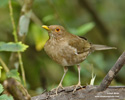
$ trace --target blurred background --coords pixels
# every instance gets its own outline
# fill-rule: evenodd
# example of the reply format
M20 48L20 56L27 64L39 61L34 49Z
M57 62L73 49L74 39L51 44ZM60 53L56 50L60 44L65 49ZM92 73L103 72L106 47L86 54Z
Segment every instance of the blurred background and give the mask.
M30 21L28 33L25 38L25 44L29 45L29 48L24 52L22 54L24 66L26 76L26 80L28 85L28 90L31 95L41 94L45 90L50 90L58 85L60 81L63 74L63 67L59 65L50 59L46 54L43 48L46 41L47 41L48 37L47 31L41 28L41 25L52 25L56 24L64 26L70 33L86 37L88 41L94 44L100 44L117 47L117 50L97 51L89 55L85 61L81 63L81 81L83 86L89 84L92 77L92 72L96 74L95 85L99 85L102 80L109 70L115 63L118 58L122 53L125 49L125 12L124 14L125 8L125 0L34 0L32 7L32 13L36 16ZM13 31L11 22L9 12L8 0L0 0L0 41L9 42L14 40L14 36L13 38L12 31ZM68 72L65 77L63 82L63 86L69 86L77 84L78 80L78 74L76 66L70 66ZM22 7L21 5L23 0L12 0L13 11L14 13L14 19L16 24L17 30ZM113 81L112 81L111 85L115 85L120 86L125 85L125 66L124 66ZM0 56L9 67L11 52L0 52ZM5 72L2 72L2 76L0 82L4 82L2 81L6 79Z

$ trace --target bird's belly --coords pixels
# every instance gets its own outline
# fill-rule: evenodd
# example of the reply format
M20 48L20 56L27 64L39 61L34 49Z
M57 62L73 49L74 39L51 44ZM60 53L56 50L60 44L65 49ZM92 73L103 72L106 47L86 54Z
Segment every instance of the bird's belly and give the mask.
M86 59L86 57L84 56L77 55L73 54L75 55L69 54L65 55L60 55L62 56L58 55L58 57L59 58L55 59L55 61L63 66L72 66L80 63ZM59 60L56 59L60 58L59 59Z
M84 54L77 54L73 51L75 50L70 49L70 50L66 48L68 47L62 46L63 47L59 46L59 48L57 44L57 46L51 46L53 45L46 47L44 47L44 48L46 52L48 55L49 57L50 55L50 59L51 58L59 64L63 66L71 66L77 64L78 64L83 61L86 57L88 55Z

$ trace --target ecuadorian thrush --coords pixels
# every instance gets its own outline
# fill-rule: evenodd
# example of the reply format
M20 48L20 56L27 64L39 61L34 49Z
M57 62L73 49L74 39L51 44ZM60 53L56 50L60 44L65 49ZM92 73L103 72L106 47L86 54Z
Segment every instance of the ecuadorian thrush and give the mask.
M43 25L42 27L48 31L49 38L44 47L45 50L49 57L59 64L63 66L64 68L64 73L62 78L57 88L56 89L56 93L57 95L58 88L61 87L62 87L62 82L66 73L68 70L67 66L70 66L77 65L78 69L78 74L79 78L78 83L75 88L74 91L76 91L77 87L81 87L80 74L80 66L79 64L85 60L88 55L92 52L96 50L100 50L115 49L115 47L110 47L103 45L98 45L89 43L86 38L80 37L70 33L65 30L65 28L59 25L53 25L47 26Z

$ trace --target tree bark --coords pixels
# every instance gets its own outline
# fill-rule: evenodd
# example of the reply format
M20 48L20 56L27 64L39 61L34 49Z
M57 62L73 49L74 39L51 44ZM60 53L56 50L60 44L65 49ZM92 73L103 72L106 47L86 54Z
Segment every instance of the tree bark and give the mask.
M105 99L109 100L114 99L112 100L117 99L123 100L124 98L125 100L125 87L108 87L106 91L101 92L93 91L95 92L91 91L89 91L95 88L97 88L97 86L90 86L84 87L81 89L76 89L78 90L73 93L74 86L73 88L73 86L71 87L67 87L62 90L59 91L58 95L57 95L53 92L54 91L46 92L38 96L32 97L31 100L107 100Z

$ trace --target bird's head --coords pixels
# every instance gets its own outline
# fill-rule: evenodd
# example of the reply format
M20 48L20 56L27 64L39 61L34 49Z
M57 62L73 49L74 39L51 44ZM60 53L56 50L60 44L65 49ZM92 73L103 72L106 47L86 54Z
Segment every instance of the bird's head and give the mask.
M59 37L63 37L65 34L66 33L64 27L63 27L59 25L52 25L48 26L44 25L42 27L47 30L50 37L50 38L54 38L52 37L56 38Z

